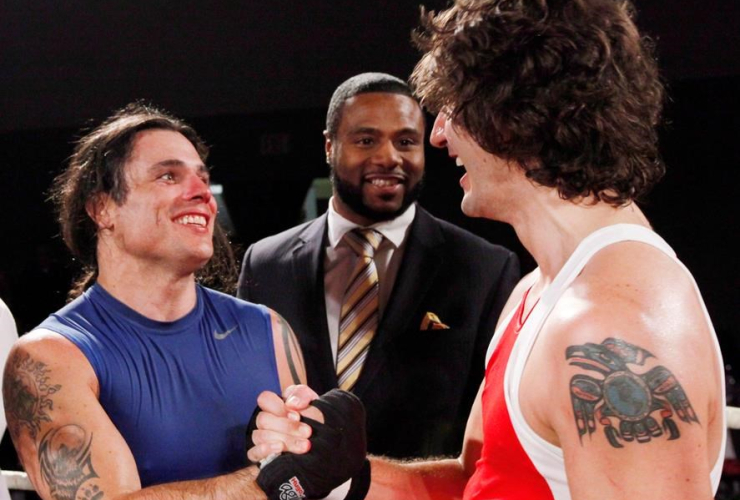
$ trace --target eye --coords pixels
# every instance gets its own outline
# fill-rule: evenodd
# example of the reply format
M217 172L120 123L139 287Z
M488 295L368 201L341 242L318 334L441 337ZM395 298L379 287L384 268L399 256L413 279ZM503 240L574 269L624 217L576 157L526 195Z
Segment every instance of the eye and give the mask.
M160 179L167 181L174 181L175 179L175 177L173 173L169 171L160 175L159 178Z
M356 142L357 145L364 146L370 146L374 144L374 139L370 137L361 137L363 138L359 138Z
M404 138L399 141L400 146L406 148L412 147L418 144L416 140L409 138Z

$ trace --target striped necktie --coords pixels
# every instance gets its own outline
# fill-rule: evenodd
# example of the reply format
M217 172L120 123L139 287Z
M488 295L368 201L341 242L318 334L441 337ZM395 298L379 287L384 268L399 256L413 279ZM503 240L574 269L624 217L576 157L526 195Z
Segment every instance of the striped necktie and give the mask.
M345 390L352 390L360 373L379 322L378 275L374 259L374 255L383 238L381 234L371 229L358 229L345 233L344 240L357 254L358 258L348 283L341 310L339 330L339 343L337 365L338 387Z

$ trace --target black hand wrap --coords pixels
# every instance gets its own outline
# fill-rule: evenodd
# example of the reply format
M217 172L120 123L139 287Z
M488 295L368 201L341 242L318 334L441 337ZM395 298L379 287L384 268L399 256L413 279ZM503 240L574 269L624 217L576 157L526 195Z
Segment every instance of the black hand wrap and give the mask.
M351 393L334 389L311 403L324 414L324 424L302 416L303 421L312 427L311 449L307 454L297 455L284 453L262 468L256 481L271 500L282 500L306 498L324 498L336 487L353 478L350 494L346 498L363 499L369 486L369 463L366 458L365 410L360 400Z

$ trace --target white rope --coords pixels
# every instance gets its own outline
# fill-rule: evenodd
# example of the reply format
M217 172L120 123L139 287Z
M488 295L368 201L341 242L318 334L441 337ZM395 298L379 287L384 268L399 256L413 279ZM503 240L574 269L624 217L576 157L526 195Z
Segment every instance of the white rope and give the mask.
M6 482L9 489L14 490L20 490L33 491L34 489L25 472L3 470L2 475ZM726 421L728 429L740 429L740 408L727 406L726 411Z
M33 486L28 478L27 474L25 472L13 471L2 470L2 475L6 482L8 489L13 490L19 490L34 491Z
M736 430L740 429L740 408L736 407L728 406L726 409L726 424L728 429L732 429Z

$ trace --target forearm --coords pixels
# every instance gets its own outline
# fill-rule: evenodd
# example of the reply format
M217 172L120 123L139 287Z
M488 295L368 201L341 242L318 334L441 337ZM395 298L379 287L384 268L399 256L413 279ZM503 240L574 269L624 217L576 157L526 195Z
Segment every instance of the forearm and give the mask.
M468 479L459 460L455 459L409 462L394 462L387 459L377 458L371 458L371 486L366 500L407 500L412 499L421 500L461 499Z
M117 496L115 500L265 500L266 496L256 483L256 478L259 472L258 467L249 467L229 474L207 479L185 481L163 484L149 487L124 495Z

